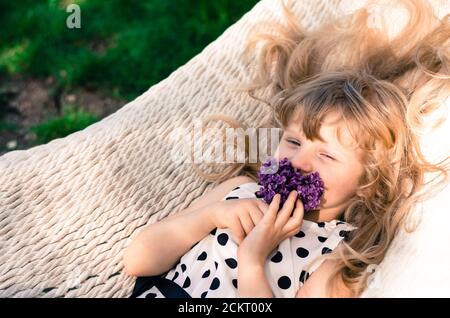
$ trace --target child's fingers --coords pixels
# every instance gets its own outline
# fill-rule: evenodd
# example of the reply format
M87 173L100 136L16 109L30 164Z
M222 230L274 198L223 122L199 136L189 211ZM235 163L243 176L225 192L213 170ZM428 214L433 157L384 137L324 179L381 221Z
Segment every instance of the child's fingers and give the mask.
M240 222L242 225L243 230L244 228L245 234L246 235L248 235L254 227L255 225L252 219L248 213L241 213L239 217Z
M250 210L250 216L255 226L259 223L259 221L263 218L264 214L258 207L254 207L254 208Z
M286 234L284 234L283 240L287 239L295 235L300 231L301 227L299 228L295 228L289 231L286 231Z
M269 207L269 205L262 200L260 199L256 199L257 205L260 210L264 214L268 211Z
M304 208L303 204L301 200L297 198L296 200L296 204L292 217L290 217L286 223L285 227L290 229L295 228L299 223L300 225L302 221L304 216Z
M276 226L282 227L285 225L289 218L291 214L295 204L295 202L297 198L297 191L293 190L289 195L287 199L282 208L278 214L277 220L276 222Z
M236 221L238 222L233 222L233 223L229 228L233 235L235 240L238 245L242 242L245 237L245 232L239 220Z
M274 222L277 216L278 210L279 212L279 207L281 198L280 194L276 194L273 198L272 201L269 206L268 210L264 216L269 222Z

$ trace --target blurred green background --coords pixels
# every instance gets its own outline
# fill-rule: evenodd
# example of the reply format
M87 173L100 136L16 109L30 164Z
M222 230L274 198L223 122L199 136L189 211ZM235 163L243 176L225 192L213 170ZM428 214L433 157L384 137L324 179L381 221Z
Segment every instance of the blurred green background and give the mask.
M0 154L13 150L24 149L64 136L81 129L112 113L129 101L146 91L149 87L167 77L170 73L193 57L256 4L259 0L107 0L64 1L58 0L37 1L33 0L0 0ZM72 13L65 10L71 3L79 5L81 14L81 28L68 29L65 21Z

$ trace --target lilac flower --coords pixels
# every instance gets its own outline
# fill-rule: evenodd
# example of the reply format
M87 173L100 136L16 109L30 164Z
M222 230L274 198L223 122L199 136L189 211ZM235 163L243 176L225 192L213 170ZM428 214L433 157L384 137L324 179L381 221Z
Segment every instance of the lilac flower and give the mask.
M258 173L260 189L256 194L269 205L276 193L281 195L280 207L283 205L291 191L296 190L299 198L302 202L306 212L316 209L320 205L320 200L324 192L324 184L318 172L315 172L304 176L300 171L292 166L287 157L278 162L278 170L276 170L277 163L275 158L270 158L265 162L263 163L259 172Z

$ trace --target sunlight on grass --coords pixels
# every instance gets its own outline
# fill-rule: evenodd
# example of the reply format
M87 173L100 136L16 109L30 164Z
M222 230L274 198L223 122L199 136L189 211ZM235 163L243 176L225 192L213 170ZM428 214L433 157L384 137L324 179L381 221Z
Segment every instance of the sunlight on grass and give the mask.
M0 120L17 106L18 93L32 94L26 84L34 81L42 84L49 97L45 103L29 101L35 112L30 116L54 104L58 109L64 102L61 97L79 90L124 101L130 101L146 91L153 85L168 77L171 73L195 56L252 8L260 0L169 0L42 0L0 1L0 79L10 82L12 91L0 82ZM30 128L26 126L14 127L4 122L0 124L0 131L9 136L13 134L18 141L29 140L26 135L36 135L36 144L42 144L83 129L101 119L72 107L66 107L62 115ZM71 13L65 11L70 4L79 4L81 28L68 28L66 22ZM36 122L22 116L24 123ZM99 101L97 108L104 107ZM21 113L20 107L16 112Z
M11 74L20 72L38 78L55 76L64 88L82 87L118 96L123 99L130 100L145 92L149 87L157 83L197 54L256 4L258 0L237 1L233 0L175 0L171 1L153 0L110 0L106 2L98 0L80 1L53 0L41 1L24 0L17 2L0 2L0 20L3 26L0 35L0 70ZM73 3L79 5L81 14L81 29L68 29L65 21L70 14L66 12L67 5ZM65 70L67 76L63 77L59 76L61 70Z
M17 74L25 70L28 66L28 62L30 57L29 50L30 44L28 40L23 41L23 42L12 47L7 48L0 52L0 69L3 68L10 74Z

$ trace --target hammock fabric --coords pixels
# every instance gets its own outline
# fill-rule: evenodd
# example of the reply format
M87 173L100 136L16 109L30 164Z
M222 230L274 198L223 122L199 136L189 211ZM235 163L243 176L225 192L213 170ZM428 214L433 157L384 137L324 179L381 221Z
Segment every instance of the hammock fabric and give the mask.
M197 177L189 164L178 164L170 160L169 153L178 145L169 139L169 133L180 127L191 128L194 120L215 113L222 113L236 118L255 127L267 119L268 112L265 105L230 87L236 83L249 80L254 74L241 60L245 38L251 26L259 21L281 20L281 4L274 0L263 0L200 53L165 79L105 119L69 136L23 151L13 151L0 157L0 297L129 297L135 279L124 274L122 258L124 249L143 226L161 219L186 207L195 199L216 186ZM444 216L436 214L446 209L444 195L429 206L432 217L414 234L399 233L363 296L445 295L450 296L448 248L439 252L440 261L431 263L433 245L450 241L447 233L434 230L443 223L430 221ZM296 2L295 11L308 29L313 28L331 17L338 16L362 1L317 0ZM433 1L440 17L450 9L448 1Z

